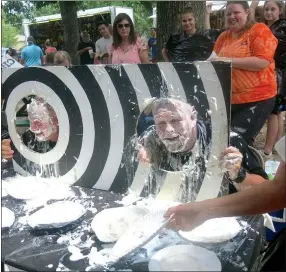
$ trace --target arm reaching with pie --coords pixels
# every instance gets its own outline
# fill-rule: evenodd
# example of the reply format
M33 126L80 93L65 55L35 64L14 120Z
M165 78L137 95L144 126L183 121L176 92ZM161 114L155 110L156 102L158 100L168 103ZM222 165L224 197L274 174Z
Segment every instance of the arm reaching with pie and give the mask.
M266 213L284 208L286 205L286 175L285 170L286 164L282 161L274 178L271 182L265 182L261 184L253 186L247 190L244 190L240 192L218 198L206 200L200 202L188 203L173 207L169 209L164 216L167 218L173 214L173 218L169 225L172 229L188 231L198 226L207 220L214 218L238 216L245 216Z

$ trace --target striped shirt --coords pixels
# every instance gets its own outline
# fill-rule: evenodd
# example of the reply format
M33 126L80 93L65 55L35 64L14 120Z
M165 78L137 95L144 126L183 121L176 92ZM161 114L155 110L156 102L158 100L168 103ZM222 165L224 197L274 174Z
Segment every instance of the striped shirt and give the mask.
M268 27L264 24L260 23L256 23L254 26L245 32L238 38L234 38L229 30L226 31L221 34L215 44L214 50L218 57L234 58L255 57L267 60L271 63L266 68L259 71L251 71L234 68L232 70L232 104L240 104L261 101L274 97L277 93L277 89L275 73L275 64L273 59L277 45L277 40Z

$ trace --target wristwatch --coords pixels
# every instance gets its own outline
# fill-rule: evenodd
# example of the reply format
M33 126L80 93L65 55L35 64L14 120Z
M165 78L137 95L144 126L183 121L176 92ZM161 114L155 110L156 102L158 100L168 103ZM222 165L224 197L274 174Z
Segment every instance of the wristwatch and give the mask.
M242 183L246 178L246 173L245 169L241 167L236 178L230 181L233 181L231 182Z

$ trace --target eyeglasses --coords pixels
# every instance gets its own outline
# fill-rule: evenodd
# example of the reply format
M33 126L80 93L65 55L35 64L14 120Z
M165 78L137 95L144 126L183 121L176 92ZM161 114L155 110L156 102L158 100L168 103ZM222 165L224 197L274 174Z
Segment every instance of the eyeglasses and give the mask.
M130 28L130 24L119 24L116 26L120 29L124 28L122 27L126 28Z

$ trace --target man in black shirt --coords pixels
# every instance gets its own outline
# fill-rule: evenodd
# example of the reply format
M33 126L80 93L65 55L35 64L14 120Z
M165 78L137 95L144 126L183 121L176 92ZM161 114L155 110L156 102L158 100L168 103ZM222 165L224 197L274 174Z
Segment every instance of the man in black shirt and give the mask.
M185 175L185 180L182 184L182 193L179 200L180 202L195 201L197 195L206 174L206 162L210 155L210 139L206 132L204 124L197 119L196 111L189 104L173 99L165 98L156 100L152 109L155 125L150 127L141 135L139 153L138 157L141 162L152 163L153 174L145 186L145 193L159 192L157 187L154 191L151 186L159 186L153 181L158 179L155 176L163 172L157 170L178 171L182 171ZM230 184L229 187L231 193L249 186L260 183L267 179L267 175L252 151L238 134L231 133L230 147L223 151L220 160L220 167L227 175Z
M164 169L170 171L180 171L186 162L189 161L190 156L195 157L204 157L206 160L208 156L207 151L209 141L205 126L197 117L197 113L193 106L178 100L167 98L161 98L153 101L152 112L154 119L155 125L149 127L141 136L143 145L148 154L151 163L154 167Z
M151 102L153 103L152 110L155 125L149 127L141 136L140 141L142 145L139 150L139 158L142 160L145 154L150 160L153 170L149 180L151 184L154 180L158 180L163 170L170 171L182 171L185 175L186 179L182 184L181 189L182 193L179 200L183 202L189 201L193 201L196 197L204 178L206 171L206 162L209 156L210 138L207 134L205 126L197 117L197 113L193 106L175 99L165 98L161 98ZM147 183L147 192L154 192L151 185Z
M77 52L80 56L80 64L83 65L92 64L94 63L92 54L91 53L90 55L91 49L94 54L95 50L95 44L90 40L90 36L88 32L86 31L82 31L81 34L81 40L78 45Z

